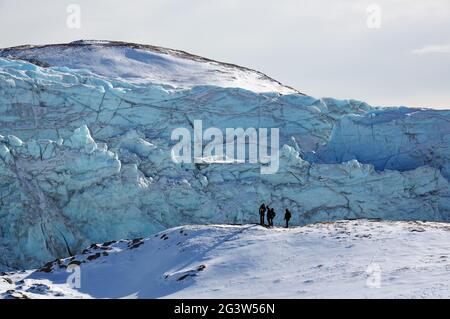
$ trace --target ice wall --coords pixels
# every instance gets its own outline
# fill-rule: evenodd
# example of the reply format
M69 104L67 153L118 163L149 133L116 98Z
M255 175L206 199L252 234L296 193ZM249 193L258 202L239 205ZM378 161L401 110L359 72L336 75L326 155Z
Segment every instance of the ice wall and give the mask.
M450 220L450 196L448 176L449 111L373 108L364 103L351 100L318 99L298 94L256 93L238 88L223 88L215 86L197 86L186 90L152 84L138 84L99 76L90 72L59 67L43 68L21 60L0 59L0 269L36 266L53 258L73 254L90 243L122 238L140 237L168 227L189 223L241 223L258 221L257 210L262 201L271 204L278 212L277 223L281 224L283 209L289 206L294 214L293 222L297 224L346 218L379 218L399 220L425 220L446 221ZM228 127L278 127L280 131L281 158L279 173L271 175L261 175L259 165L175 164L170 156L172 130L177 127L191 128L193 120L202 119L204 127L214 126L224 130Z

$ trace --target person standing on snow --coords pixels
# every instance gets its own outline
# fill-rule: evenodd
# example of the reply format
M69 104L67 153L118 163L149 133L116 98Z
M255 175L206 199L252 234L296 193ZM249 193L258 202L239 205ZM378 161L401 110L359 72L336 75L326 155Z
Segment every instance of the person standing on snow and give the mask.
M270 208L270 211L268 213L268 219L269 227L273 227L273 219L275 218L276 214L274 210L274 208Z
M285 218L286 226L284 227L288 228L289 226L289 220L291 219L291 215L292 216L290 211L286 208L285 213L284 220Z
M265 217L266 207L264 203L260 206L259 210L260 220L260 225L263 226L264 226L264 221Z

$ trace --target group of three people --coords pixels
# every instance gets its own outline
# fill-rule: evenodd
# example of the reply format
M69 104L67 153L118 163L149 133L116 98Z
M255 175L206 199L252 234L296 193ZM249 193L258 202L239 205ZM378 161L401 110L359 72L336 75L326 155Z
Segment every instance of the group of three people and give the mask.
M274 208L269 207L269 205L266 206L264 203L260 206L259 212L260 216L260 225L265 226L265 216L267 212L267 217L268 225L269 227L273 227L273 219L275 218L276 214L274 210ZM286 225L285 227L288 228L289 226L289 221L292 215L290 211L286 208L284 218Z

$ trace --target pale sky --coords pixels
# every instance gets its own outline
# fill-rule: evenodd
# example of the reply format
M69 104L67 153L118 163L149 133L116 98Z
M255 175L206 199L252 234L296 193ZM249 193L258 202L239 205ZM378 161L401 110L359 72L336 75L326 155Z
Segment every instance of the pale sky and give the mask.
M94 39L117 40L157 45L182 50L221 61L238 64L259 70L280 81L314 97L352 98L362 100L374 105L393 105L422 106L450 109L450 0L242 0L0 0L0 48L25 44L42 44L68 42L80 39ZM78 4L81 9L81 26L78 30L67 27L68 4ZM374 11L366 11L371 3L381 9L380 28L368 28L367 17L373 18Z

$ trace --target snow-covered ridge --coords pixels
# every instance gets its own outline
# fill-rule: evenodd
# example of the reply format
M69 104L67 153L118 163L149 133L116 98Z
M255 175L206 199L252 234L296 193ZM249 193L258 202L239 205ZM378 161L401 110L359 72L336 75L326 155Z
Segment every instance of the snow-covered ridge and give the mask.
M197 226L185 226L167 230L145 239L123 240L91 245L78 255L50 262L39 269L22 272L0 274L0 297L5 298L345 298L450 298L450 257L448 249L450 238L449 224L413 222L381 222L360 220L309 225L304 227L267 229L256 225L229 226L225 225Z
M260 72L236 65L212 60L182 51L154 46L114 41L90 41L83 40L64 44L36 46L29 45L3 49L0 50L0 57L17 58L27 60L42 66L53 66L68 67L74 69L86 69L98 75L123 79L136 83L150 83L170 86L177 88L190 88L200 85L212 85L222 87L230 87L246 89L256 92L275 92L285 94L300 92L292 88L288 87Z

